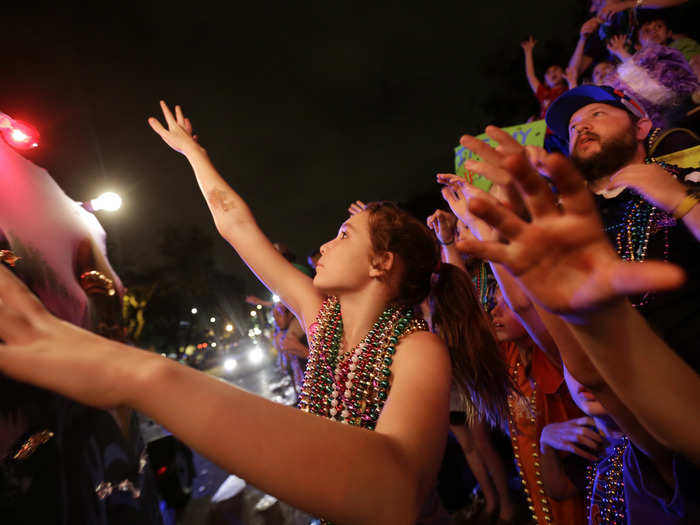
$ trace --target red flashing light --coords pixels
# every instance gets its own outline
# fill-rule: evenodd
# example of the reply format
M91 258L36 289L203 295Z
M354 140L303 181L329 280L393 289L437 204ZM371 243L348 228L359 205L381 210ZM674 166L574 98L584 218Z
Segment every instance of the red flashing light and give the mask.
M166 473L167 469L167 467L165 466L161 466L157 471L157 475L160 476L164 475Z
M18 149L29 149L38 147L39 133L34 127L27 123L18 120L14 120L4 115L0 114L0 127L7 143Z

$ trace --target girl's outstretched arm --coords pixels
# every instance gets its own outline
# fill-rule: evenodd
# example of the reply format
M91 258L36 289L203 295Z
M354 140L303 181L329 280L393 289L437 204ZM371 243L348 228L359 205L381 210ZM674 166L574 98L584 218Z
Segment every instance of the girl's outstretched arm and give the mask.
M231 245L266 287L281 298L297 316L305 327L312 322L319 310L323 297L314 287L311 279L293 266L279 253L258 226L247 204L229 185L217 171L210 160L205 149L198 143L192 133L192 126L189 119L185 118L180 107L175 105L175 115L171 112L165 102L160 103L166 122L167 130L156 118L149 118L148 122L153 129L170 147L184 155L192 166L197 182L210 210L218 231Z
M374 432L342 424L266 400L150 352L141 351L101 337L54 318L19 280L0 264L0 340L0 373L62 394L85 404L98 407L131 406L155 419L189 445L219 465L294 506L343 524L414 523L427 492L433 486L446 441L450 366L446 349L436 335L421 331L408 336L399 342L392 369L392 388Z

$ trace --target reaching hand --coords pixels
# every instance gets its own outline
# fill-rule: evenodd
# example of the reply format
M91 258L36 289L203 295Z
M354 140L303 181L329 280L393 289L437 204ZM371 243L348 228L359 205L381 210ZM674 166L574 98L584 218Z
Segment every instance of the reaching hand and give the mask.
M596 31L600 24L601 20L596 17L593 17L587 21L581 26L580 33L581 38L586 38L591 35L595 31Z
M427 218L427 224L434 232L441 245L448 245L454 243L456 234L456 227L457 219L454 214L441 210L436 210L432 215Z
M597 14L598 18L604 21L609 22L614 15L629 8L630 6L627 2L619 0L607 0L604 4L599 10Z
M174 150L187 155L188 152L194 149L201 149L197 142L197 137L192 132L192 126L190 120L184 116L180 106L175 105L175 115L174 117L167 105L164 101L160 101L160 105L163 112L168 129L166 130L157 119L152 117L148 119L148 123L157 134Z
M460 144L478 155L481 160L467 160L464 164L465 170L473 171L482 175L495 183L504 185L510 183L512 179L508 171L504 169L503 163L507 155L522 152L524 147L520 144L508 133L495 126L487 126L485 130L487 136L499 144L496 148L485 142L469 135L465 135L460 138Z
M554 449L573 453L589 461L594 462L599 461L600 457L595 455L603 452L605 440L595 428L595 421L590 417L583 417L559 423L551 423L543 428L540 438L540 444L548 446ZM583 445L592 452L582 449Z
M544 180L536 172L523 154L509 156L504 162L504 167L513 177L531 216L530 222L524 220L505 207L491 200L475 197L468 203L469 211L495 228L504 240L494 241L473 241L470 249L475 256L505 265L520 282L534 300L553 313L572 317L572 321L610 301L643 292L675 289L683 283L684 277L682 270L673 265L662 262L627 263L620 259L605 236L593 198L581 177L570 162L561 155L549 155L544 162L560 194L560 208Z
M58 319L49 313L34 294L7 269L0 265L0 339L6 343L0 347L0 372L14 379L57 392L87 405L107 408L125 404L125 380L144 371L139 361L134 361L134 357L143 357L146 353L106 339Z
M686 187L672 175L657 164L633 164L621 169L611 177L607 189L612 189L620 187L629 187L639 194L651 203L667 212L674 210L686 195Z
M469 184L462 178L453 174L437 174L438 183L446 185L441 191L443 197L450 207L453 213L469 230L476 239L483 240L491 240L496 238L496 232L482 220L472 214L468 208L468 202L471 197L478 196L484 199L493 199L493 197L479 189Z
M567 67L565 71L565 75L564 76L568 84L569 89L572 89L578 86L578 73L575 67Z
M536 40L531 36L527 40L521 43L521 46L525 53L531 53L536 44Z
M348 209L348 211L351 215L355 215L364 211L366 207L365 203L359 200L358 200L353 203L351 203Z
M627 60L633 56L627 51L626 44L626 37L623 35L613 35L610 39L607 45L608 50L619 58L623 62Z

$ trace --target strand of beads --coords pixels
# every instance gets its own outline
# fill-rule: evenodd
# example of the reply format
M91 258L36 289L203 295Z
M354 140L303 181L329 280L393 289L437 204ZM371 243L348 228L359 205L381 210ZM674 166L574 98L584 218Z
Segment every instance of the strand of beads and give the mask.
M318 320L318 327L311 338L310 353L304 384L300 396L299 408L348 424L374 429L390 388L391 366L399 339L417 330L427 330L427 325L423 319L414 319L412 309L389 306L380 316L361 343L351 350L341 355L339 351L342 337L342 322L339 302L334 298L330 298L323 304Z
M332 298L327 298L322 305L315 324L315 330L312 335L309 347L310 351L298 405L301 410L318 414L326 414L331 406L328 397L332 390L333 378L332 371L335 367L340 346L342 322L340 315L340 304Z
M600 522L615 525L622 525L626 523L625 516L624 481L623 476L624 454L629 442L628 437L623 437L621 442L617 444L609 458L609 469L596 478L596 474L601 462L588 465L587 470L586 503L587 518L591 516L591 507L593 503L594 487L597 483L604 494L601 498L600 513Z
M530 442L530 450L533 460L535 479L535 486L528 486L527 476L521 458L521 454L528 454L527 450L521 451L518 440L518 431L515 421L517 417L517 412L521 406L522 398L516 394L511 392L508 398L508 407L509 411L508 424L517 470L520 476L529 509L535 522L539 524L543 523L540 518L547 524L552 522L551 504L545 492L538 447L539 435L535 441ZM532 393L528 400L527 409L530 415L529 423L535 427L537 423L537 384L532 382ZM519 358L511 372L515 384L519 386L521 370L524 374L524 368ZM541 514L537 511L541 508Z

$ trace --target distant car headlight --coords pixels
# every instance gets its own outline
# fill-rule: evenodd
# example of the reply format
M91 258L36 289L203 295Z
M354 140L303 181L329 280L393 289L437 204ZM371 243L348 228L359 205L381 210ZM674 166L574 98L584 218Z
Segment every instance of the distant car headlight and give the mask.
M235 369L237 365L237 361L233 358L229 358L224 361L224 362L223 366L225 370L229 372L234 370Z
M251 350L248 355L250 361L254 364L258 364L263 360L264 356L263 352L261 348L257 346L256 346L251 349Z

